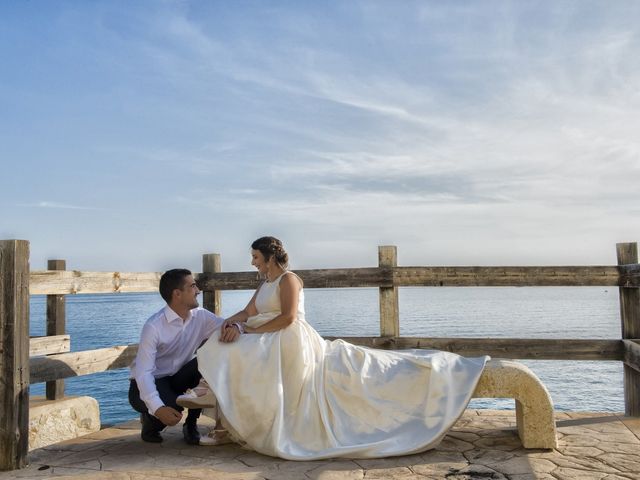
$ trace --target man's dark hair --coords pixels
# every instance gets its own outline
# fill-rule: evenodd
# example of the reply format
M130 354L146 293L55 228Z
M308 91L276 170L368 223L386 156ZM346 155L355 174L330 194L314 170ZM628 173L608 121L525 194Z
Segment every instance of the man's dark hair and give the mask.
M172 269L165 272L161 277L159 285L159 291L163 299L169 304L172 299L172 294L175 289L182 289L184 285L186 277L193 274L189 269Z

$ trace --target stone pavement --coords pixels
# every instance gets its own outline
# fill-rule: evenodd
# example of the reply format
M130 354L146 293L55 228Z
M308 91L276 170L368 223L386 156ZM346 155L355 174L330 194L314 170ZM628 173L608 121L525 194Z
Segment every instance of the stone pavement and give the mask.
M546 479L613 480L640 479L640 419L600 413L556 413L559 447L555 450L523 450L517 435L514 411L467 410L438 448L421 454L381 459L361 460L338 459L321 461L297 462L268 457L231 445L217 447L189 446L182 442L180 427L172 427L163 433L165 440L161 445L142 442L139 437L139 423L135 421L30 452L30 466L23 470L0 473L0 479L55 477L59 479L150 480L171 478L224 480L279 479L289 480L306 479L367 479L441 479L456 480L479 479Z

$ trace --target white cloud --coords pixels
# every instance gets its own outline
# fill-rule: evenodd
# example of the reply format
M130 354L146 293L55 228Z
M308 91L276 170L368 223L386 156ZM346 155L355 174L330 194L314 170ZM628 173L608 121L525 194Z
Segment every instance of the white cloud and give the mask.
M31 208L52 209L75 210L99 210L98 208L94 207L75 205L49 201L39 201L41 202L19 204L16 206L23 207Z

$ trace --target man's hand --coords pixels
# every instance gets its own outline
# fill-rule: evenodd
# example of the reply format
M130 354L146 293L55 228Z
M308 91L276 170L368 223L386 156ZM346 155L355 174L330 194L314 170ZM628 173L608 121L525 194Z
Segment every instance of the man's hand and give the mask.
M182 414L173 408L168 406L162 406L156 410L154 416L167 426L172 426L177 424L182 418Z
M234 323L230 323L225 321L221 328L220 335L220 341L224 343L229 343L235 341L239 338L240 334L239 328Z

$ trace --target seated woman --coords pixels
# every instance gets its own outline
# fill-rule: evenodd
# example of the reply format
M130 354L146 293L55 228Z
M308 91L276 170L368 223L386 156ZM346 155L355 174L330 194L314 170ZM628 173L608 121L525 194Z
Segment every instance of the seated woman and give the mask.
M488 357L466 358L447 352L420 350L386 351L355 346L341 340L326 341L305 321L303 281L295 274L287 271L288 257L280 241L272 237L261 237L251 245L252 264L265 279L253 296L246 308L226 320L227 326L237 322L244 326L244 332L235 343L224 343L211 337L198 351L199 369L215 394L223 422L233 438L260 453L292 460L309 460L335 457L368 458L411 454L435 447L464 411L471 397Z

